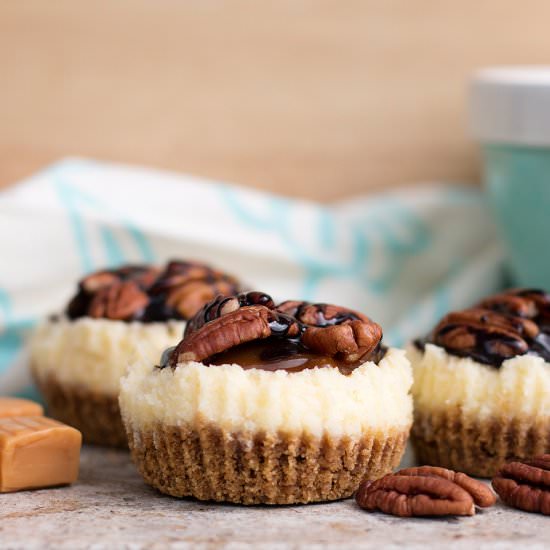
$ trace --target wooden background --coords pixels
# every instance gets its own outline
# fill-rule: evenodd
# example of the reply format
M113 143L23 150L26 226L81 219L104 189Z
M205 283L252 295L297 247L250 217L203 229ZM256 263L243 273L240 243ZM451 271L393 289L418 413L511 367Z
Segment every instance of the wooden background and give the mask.
M326 200L380 187L429 180L477 180L478 164L466 125L466 86L473 67L491 64L539 63L550 62L550 2L543 0L353 0L334 1L310 0L98 0L0 0L0 186L6 185L63 156L76 155L151 165L244 183L259 188Z

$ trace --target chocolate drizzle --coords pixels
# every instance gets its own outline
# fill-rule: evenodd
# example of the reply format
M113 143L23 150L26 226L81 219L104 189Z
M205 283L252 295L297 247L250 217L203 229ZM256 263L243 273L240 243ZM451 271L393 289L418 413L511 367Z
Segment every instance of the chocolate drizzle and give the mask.
M240 284L233 277L202 264L184 261L170 261L163 270L145 265L128 265L117 269L100 271L88 275L79 282L78 291L65 310L70 319L76 319L81 317L104 318L127 321L154 322L163 322L171 319L186 320L190 318L207 302L216 296L230 296L240 291Z
M470 357L479 362L499 368L505 360L528 353L541 357L546 361L550 361L550 294L538 289L514 289L485 299L472 308L446 315L429 335L424 340L418 340L414 343L422 350L427 342L443 347L450 354L462 357Z
M343 308L326 304L312 304L305 302L284 302L277 307L269 295L258 292L248 292L232 297L218 297L207 304L189 321L183 340L172 350L167 350L161 360L160 368L169 367L175 368L178 363L197 361L206 365L239 364L243 369L284 370L291 372L318 367L337 367L343 374L349 374L366 361L380 361L386 350L381 344L382 332L378 325L362 314Z

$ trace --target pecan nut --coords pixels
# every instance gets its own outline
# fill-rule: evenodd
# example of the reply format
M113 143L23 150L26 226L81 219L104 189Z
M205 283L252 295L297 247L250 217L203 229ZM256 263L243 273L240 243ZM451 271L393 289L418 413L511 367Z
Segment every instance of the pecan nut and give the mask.
M105 287L96 292L91 301L89 307L89 316L93 318L107 318L115 320L131 320L139 316L150 301L146 293L140 289L136 282L129 280Z
M372 352L381 349L380 342L382 335L380 327L365 316L347 309L325 304L311 304L304 302L285 302L277 307L269 295L259 292L248 292L230 297L219 296L207 304L188 322L183 340L172 354L165 355L160 367L173 366L186 361L203 361L239 345L271 337L277 339L287 338L302 353L311 353L321 356L334 358L338 363L343 363L342 369L354 368L358 360L369 355L369 359L373 359Z
M169 365L175 367L177 363L192 361L199 362L238 345L255 340L264 339L283 331L290 335L296 335L298 330L295 320L261 305L253 305L251 306L244 306L232 312L224 314L187 335L176 347L169 360Z
M471 357L479 362L499 367L505 360L528 353L535 354L550 362L550 294L537 289L515 289L486 298L474 307L464 310L450 313L443 318L427 338L416 342L420 348L428 341L442 347L450 353L462 357Z
M242 307L256 305L260 305L270 309L274 309L274 303L271 297L264 293L253 291L238 294L234 296L219 295L213 300L205 304L188 322L186 326L185 337L199 329L206 324L227 314L236 311Z
M509 506L530 512L536 512L546 515L550 515L550 454L545 454L526 461L514 461L506 464L500 469L498 474L492 479L492 486L503 502Z
M178 318L190 319L207 303L219 295L226 296L231 296L240 291L240 285L237 280L229 275L204 265L181 261L171 261L148 291L157 301L161 301L163 308L152 308L150 312L153 316L158 310L164 318L167 315Z
M328 304L314 304L306 302L288 301L279 305L276 309L284 313L294 316L303 326L302 342L310 349L320 354L325 354L339 359L346 363L354 363L363 358L370 358L369 356L378 350L383 334L380 326L361 313L341 307Z
M395 475L402 475L425 476L439 477L446 479L455 483L467 491L472 497L475 505L484 508L493 506L496 501L496 495L486 484L479 481L462 472L459 472L441 467L431 466L422 466L418 467L407 468L397 471Z
M238 292L239 284L233 277L204 265L190 262L174 261L168 263L163 271L156 267L140 265L130 265L111 270L105 270L92 273L80 281L77 295L72 299L67 308L67 315L72 319L85 316L100 317L108 317L113 308L105 306L108 302L113 303L115 292L108 292L107 289L131 282L147 295L148 303L140 309L140 314L131 315L127 320L138 320L144 322L165 321L169 319L189 319L207 302L218 295L232 295ZM121 315L118 311L117 318Z
M142 265L129 265L116 269L99 271L86 276L79 283L78 292L70 302L67 308L67 315L72 319L85 316L90 315L89 310L96 294L112 286L128 281L134 281L142 290L146 290L158 274L159 270L154 267ZM93 308L97 311L97 300Z
M394 474L389 474L373 482L367 481L362 483L355 496L356 501L359 506L369 511L378 511L402 517L426 516L465 515L475 515L475 506L491 506L494 502L494 496L489 489L479 482L463 474L442 468L424 466L419 468L413 468L402 470Z
M534 289L512 289L505 292L491 296L481 301L479 306L503 313L524 318L533 319L540 317L550 316L550 294L542 290Z

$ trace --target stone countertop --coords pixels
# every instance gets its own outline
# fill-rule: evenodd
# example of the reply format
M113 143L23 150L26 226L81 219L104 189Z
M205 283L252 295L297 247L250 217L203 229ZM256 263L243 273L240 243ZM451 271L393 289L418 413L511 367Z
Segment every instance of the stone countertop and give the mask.
M131 549L180 548L312 548L424 548L429 545L450 548L547 548L550 537L550 518L541 515L524 513L497 505L472 517L443 519L402 519L380 514L369 514L358 509L352 500L323 504L279 507L251 507L211 504L190 500L180 500L162 495L144 484L132 465L127 453L96 448L83 448L80 482L71 487L0 495L0 548L4 550L24 548L36 549L125 548Z

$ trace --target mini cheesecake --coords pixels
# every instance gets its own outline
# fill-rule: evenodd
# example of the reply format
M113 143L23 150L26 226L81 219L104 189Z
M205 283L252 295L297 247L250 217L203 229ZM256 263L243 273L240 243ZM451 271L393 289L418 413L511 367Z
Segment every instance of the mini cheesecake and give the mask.
M391 471L400 462L412 423L411 368L403 350L383 348L381 328L362 314L331 305L288 302L275 306L270 297L257 291L230 298L219 298L206 305L188 324L183 340L165 352L156 365L144 358L136 363L121 382L120 405L133 459L146 483L171 496L247 504L287 504L334 500L351 496L363 479L375 479Z
M240 289L237 281L228 275L197 263L172 261L162 269L150 266L126 266L113 270L106 270L90 274L79 282L77 294L73 297L63 314L51 317L39 326L31 341L30 363L33 376L43 395L50 415L81 430L85 442L103 445L125 447L127 442L118 407L119 382L128 365L137 354L154 360L167 347L176 343L181 339L186 323L204 304L218 294L233 295Z
M520 289L489 297L470 309L451 313L444 317L427 338L417 341L409 350L414 376L413 394L415 407L412 441L419 462L458 470L481 477L492 477L505 462L550 452L550 295L540 290Z

